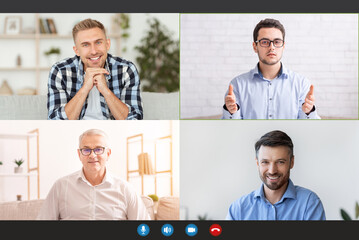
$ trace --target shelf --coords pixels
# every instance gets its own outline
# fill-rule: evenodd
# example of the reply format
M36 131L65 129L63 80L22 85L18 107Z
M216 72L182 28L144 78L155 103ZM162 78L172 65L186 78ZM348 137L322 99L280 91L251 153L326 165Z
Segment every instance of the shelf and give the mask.
M37 174L35 173L0 173L0 177L26 177L33 176L37 176Z
M28 133L26 134L0 134L0 139L25 139L25 140L29 137L34 137L39 136L35 133Z
M20 39L18 40L25 39L35 39L35 34L16 34L12 35L8 34L0 34L0 39Z

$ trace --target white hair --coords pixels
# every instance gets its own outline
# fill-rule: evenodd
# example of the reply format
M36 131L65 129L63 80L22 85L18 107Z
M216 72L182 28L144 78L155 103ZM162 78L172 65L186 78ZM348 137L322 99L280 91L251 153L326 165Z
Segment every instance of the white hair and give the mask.
M81 147L81 142L84 136L93 135L99 135L104 137L105 139L106 144L110 143L109 142L109 138L107 134L103 131L99 129L90 129L82 133L79 137L79 147Z

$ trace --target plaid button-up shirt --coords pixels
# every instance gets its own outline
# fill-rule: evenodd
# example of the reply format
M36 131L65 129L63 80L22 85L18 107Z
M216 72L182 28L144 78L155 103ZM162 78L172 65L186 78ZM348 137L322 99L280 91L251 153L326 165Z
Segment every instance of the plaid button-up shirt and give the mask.
M82 86L84 81L84 72L83 65L79 56L65 59L53 65L49 75L48 86L48 100L47 104L48 112L48 119L68 119L68 118L65 112L65 105L72 99ZM139 120L143 118L143 111L140 90L140 79L136 68L134 64L121 58L108 55L105 65L105 69L111 74L106 76L107 84L110 90L128 107L129 111L127 118L129 120L137 119ZM103 119L114 119L114 118L110 111L103 95L100 93L101 108L103 116ZM80 114L79 119L84 117L87 106L87 98L86 100Z

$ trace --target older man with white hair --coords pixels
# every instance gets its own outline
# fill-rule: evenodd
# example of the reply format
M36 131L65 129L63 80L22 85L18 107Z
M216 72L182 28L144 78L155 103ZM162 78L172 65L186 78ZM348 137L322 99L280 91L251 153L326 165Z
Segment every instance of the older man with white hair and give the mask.
M79 144L78 155L83 166L81 170L61 178L55 182L46 199L38 216L38 220L151 220L144 203L131 185L107 171L106 164L111 154L111 150L108 145L108 138L105 132L97 129L89 129L79 136Z

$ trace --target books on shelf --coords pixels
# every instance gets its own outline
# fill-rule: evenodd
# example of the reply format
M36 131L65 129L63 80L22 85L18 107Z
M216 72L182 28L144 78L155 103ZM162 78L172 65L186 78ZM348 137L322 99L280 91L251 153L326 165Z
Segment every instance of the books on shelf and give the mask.
M51 18L39 18L40 33L45 34L57 34L57 31L55 23L53 19Z
M139 173L141 175L151 175L155 174L150 157L149 157L148 153L142 153L138 155L138 159Z

